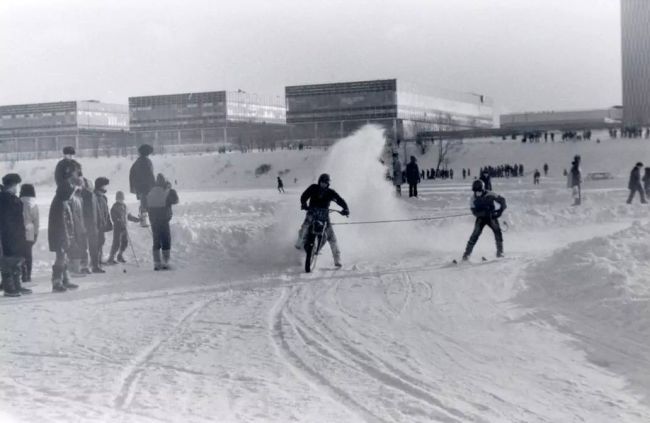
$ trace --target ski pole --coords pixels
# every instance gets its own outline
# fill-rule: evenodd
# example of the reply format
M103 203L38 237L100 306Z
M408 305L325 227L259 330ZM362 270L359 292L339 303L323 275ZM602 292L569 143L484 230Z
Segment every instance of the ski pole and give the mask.
M135 252L135 251L132 240L131 239L129 233L127 229L127 238L132 251L132 253L136 262L136 264L138 268L140 267L139 262L139 261Z

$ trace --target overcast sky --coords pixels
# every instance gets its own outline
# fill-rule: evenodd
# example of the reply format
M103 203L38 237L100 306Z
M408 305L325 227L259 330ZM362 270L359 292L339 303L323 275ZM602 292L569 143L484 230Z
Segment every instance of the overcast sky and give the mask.
M128 96L229 89L283 95L285 85L385 78L398 78L442 88L486 94L493 97L502 111L549 110L606 107L621 103L620 0L209 0L0 0L0 105L90 98L126 104Z

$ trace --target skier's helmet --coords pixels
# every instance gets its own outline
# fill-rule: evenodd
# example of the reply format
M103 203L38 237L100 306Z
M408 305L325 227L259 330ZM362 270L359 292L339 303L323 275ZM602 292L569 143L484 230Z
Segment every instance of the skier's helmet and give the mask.
M484 182L481 180L474 180L472 184L472 191L475 192L480 192L484 191Z
M321 183L326 183L328 186L330 183L330 178L329 174L324 173L319 176L318 181L319 185Z

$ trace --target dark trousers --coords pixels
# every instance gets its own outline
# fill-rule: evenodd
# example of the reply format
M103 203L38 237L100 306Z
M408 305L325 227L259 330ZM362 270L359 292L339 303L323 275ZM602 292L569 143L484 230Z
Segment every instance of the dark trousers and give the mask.
M417 184L409 184L409 197L417 197L418 195L417 188Z
M503 253L503 239L498 220L496 218L478 217L475 222L474 229L467 244L464 256L469 257L485 226L488 226L493 231L495 238L497 250L497 254Z
M153 238L153 250L158 250L162 249L163 251L171 249L171 234L170 225L169 221L164 221L160 222L156 221L152 221L151 226Z
M121 256L128 246L128 233L126 227L114 227L112 244L110 253L110 257L114 259L116 252Z
M21 256L2 256L0 259L0 272L4 291L8 293L19 292L21 287L21 281L22 265L25 259Z
M26 241L24 247L24 255L23 253L24 261L22 267L22 281L24 282L31 281L32 268L33 258L32 250L35 243L34 241Z
M101 261L103 253L103 246L105 242L105 234L102 232L98 232L100 233L95 234L89 238L89 244L90 262L91 266L95 269L101 267Z
M630 193L627 202L629 204L631 204L636 192L638 192L641 200L641 203L646 203L646 199L645 194L643 187L639 185L640 186L634 186L630 189Z

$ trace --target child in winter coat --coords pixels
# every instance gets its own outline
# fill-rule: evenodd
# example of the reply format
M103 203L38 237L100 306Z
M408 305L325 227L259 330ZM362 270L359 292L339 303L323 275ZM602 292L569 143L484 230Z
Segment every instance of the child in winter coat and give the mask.
M107 264L127 263L123 256L123 254L128 246L128 238L129 240L127 225L128 221L139 223L140 219L129 213L126 204L124 203L125 199L124 193L121 191L116 191L116 201L112 207L110 213L113 224L113 240L110 254Z
M97 206L97 223L98 233L96 241L97 242L90 245L90 250L92 269L93 273L105 273L101 266L102 265L103 249L105 242L105 233L113 230L113 226L112 223L106 195L106 187L110 182L108 178L104 177L100 177L95 180L95 187L94 194L96 198Z
M165 178L163 174L158 174L156 180L156 184L147 197L148 208L153 238L153 250L154 270L166 270L170 269L171 239L170 221L172 217L172 205L178 204L179 200L176 190L172 189L171 184Z
M0 269L5 297L17 297L23 294L30 294L31 290L21 287L21 278L25 238L25 230L22 201L18 197L18 187L21 182L21 177L17 174L13 173L5 175L2 179L3 189L0 193L0 235L2 247L2 256L0 260Z
M35 190L33 184L22 184L20 192L20 198L23 204L23 214L26 236L26 242L24 246L24 262L22 268L22 282L31 282L32 266L32 249L38 238L40 222L39 221L39 209L35 201Z

